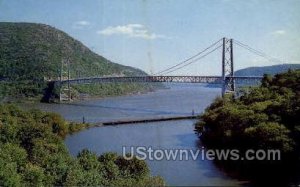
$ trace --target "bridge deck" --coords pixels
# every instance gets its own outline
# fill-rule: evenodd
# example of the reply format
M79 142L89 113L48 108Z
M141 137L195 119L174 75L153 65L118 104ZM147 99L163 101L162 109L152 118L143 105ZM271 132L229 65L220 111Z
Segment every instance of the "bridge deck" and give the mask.
M107 83L128 82L167 82L188 83L206 83L219 84L223 83L223 80L221 76L134 76L130 77L96 77L80 78L67 80L63 80L62 79L61 84L71 83L69 84L79 84L98 83ZM260 76L236 76L232 77L226 77L226 80L232 79L236 80L245 81L251 81L251 82L255 81L259 81L263 78ZM61 82L59 81L53 81L56 82Z

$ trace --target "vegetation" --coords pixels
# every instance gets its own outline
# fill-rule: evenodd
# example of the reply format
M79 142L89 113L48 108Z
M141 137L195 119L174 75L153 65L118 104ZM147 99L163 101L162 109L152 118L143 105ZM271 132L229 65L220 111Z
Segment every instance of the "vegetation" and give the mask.
M74 85L73 87L76 91L77 92L73 94L78 96L78 98L80 94L84 94L85 93L90 95L91 96L115 96L128 94L129 89L131 93L135 93L153 91L157 88L162 88L162 85L153 83L148 84L140 83L109 83L103 84L93 83L95 84L90 84Z
M195 129L200 135L200 137L207 146L214 148L225 148L238 149L243 153L248 149L258 150L261 149L277 149L281 150L281 161L274 162L262 161L237 161L233 162L227 161L223 162L222 164L234 169L241 173L250 173L256 176L260 175L265 176L272 171L277 173L281 170L288 171L292 169L283 169L283 167L292 165L296 166L300 155L299 148L300 140L300 70L291 70L285 73L278 74L273 77L269 75L265 75L260 86L252 89L248 92L243 93L241 97L236 99L231 97L221 98L217 98L206 110L204 114L200 117L200 121L196 124Z
M70 62L70 74L71 78L96 76L123 76L146 75L143 71L131 67L119 65L108 60L103 57L96 54L86 47L80 42L74 39L65 33L50 26L42 24L24 23L18 23L0 22L0 98L13 97L11 98L22 97L34 97L42 95L47 85L45 81L50 80L58 80L62 72L63 78L67 78L67 66L65 62ZM108 93L115 92L116 89L122 89L126 93L131 93L132 90L144 91L148 86L142 86L131 84L126 86L122 85L101 86L106 88ZM97 94L90 86L76 86L71 88L75 92L79 92Z
M82 151L74 158L70 156L63 142L63 137L68 134L79 130L87 126L84 124L74 124L64 121L61 116L53 113L47 113L37 110L23 111L12 105L0 105L0 186L134 186L162 186L164 183L160 177L150 177L149 170L145 162L137 159L127 160L113 153L106 153L99 156L87 150Z

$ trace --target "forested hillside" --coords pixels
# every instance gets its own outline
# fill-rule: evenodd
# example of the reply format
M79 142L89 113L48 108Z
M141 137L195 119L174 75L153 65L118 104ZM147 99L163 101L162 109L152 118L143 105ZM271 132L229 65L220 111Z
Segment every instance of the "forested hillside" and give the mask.
M255 160L224 161L223 163L231 168L234 168L235 172L247 174L247 176L275 178L273 176L284 177L289 177L288 172L293 170L299 163L300 151L300 70L290 70L287 72L275 75L276 76L265 75L262 81L261 86L253 88L246 92L239 98L228 97L216 99L206 110L204 114L199 118L201 119L196 126L196 130L205 144L209 147L227 149L237 149L244 154L248 149L257 150L281 150L281 158L279 161ZM284 170L287 175L281 175Z
M0 186L164 186L164 181L159 177L152 177L146 162L135 158L128 160L114 153L106 153L102 155L97 155L87 150L82 150L75 158L70 155L63 141L64 136L87 126L84 124L76 124L67 122L58 114L42 112L38 110L24 111L12 105L0 105Z
M59 78L61 72L62 62L70 61L70 70L71 78L80 77L118 75L116 76L128 75L146 75L143 71L130 67L116 64L93 52L80 42L71 37L67 34L50 26L42 24L24 23L11 23L1 22L0 27L0 96L18 96L33 97L43 93L43 90L46 86L45 80L54 80ZM139 86L132 84L127 86L119 85L102 86L106 91L101 95L118 95L118 90L123 90L120 94L137 91L145 90L148 86ZM77 86L74 90L88 93L94 89Z

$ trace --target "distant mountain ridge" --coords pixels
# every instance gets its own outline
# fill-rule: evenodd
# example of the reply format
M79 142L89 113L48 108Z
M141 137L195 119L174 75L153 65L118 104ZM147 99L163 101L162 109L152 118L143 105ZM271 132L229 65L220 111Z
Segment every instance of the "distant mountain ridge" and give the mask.
M262 76L265 74L275 75L276 74L288 71L290 69L300 69L300 64L280 64L282 65L277 65L258 67L251 67L235 71L235 76Z
M300 64L283 64L279 65L266 66L258 67L250 67L238 70L234 72L234 75L237 76L262 76L265 74L275 75L276 74L286 72L290 69L292 70L296 69L300 69ZM214 84L209 84L205 86L208 87L221 87L221 84L213 85ZM239 84L239 82L237 82L235 83Z

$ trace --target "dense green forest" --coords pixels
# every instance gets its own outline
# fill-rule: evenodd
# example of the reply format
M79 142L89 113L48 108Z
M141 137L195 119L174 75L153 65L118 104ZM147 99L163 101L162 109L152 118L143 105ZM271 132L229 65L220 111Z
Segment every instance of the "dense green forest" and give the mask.
M278 74L273 77L269 75L265 75L260 86L256 87L244 92L240 98L235 98L230 96L223 98L217 98L206 110L195 127L205 145L212 148L233 149L239 149L242 153L249 149L257 150L262 149L277 149L281 150L281 161L274 162L262 161L226 161L221 163L240 173L247 173L253 175L267 176L270 171L279 173L285 169L281 168L288 165L296 166L300 155L299 149L300 141L300 70L290 70L285 73ZM286 172L292 170L286 168Z
M93 52L81 43L60 30L44 24L24 23L16 23L0 22L0 99L9 96L13 98L18 97L35 97L44 93L44 90L47 86L46 80L58 80L62 72L63 78L67 78L67 62L69 62L70 72L70 78L97 76L123 76L146 75L146 73L138 69L114 63ZM96 89L94 85L80 85L72 87L73 93L84 93L102 96L113 95L149 90L153 89L153 87L149 88L149 85L133 84L103 85L97 87ZM105 88L105 90L98 94L99 88ZM122 89L122 93L117 92Z
M0 186L97 186L162 186L164 183L160 177L151 177L146 162L137 159L127 160L120 156L114 153L106 153L99 156L87 150L83 150L74 158L70 156L62 140L67 134L75 132L87 126L84 124L76 124L67 122L58 114L42 112L38 110L24 111L12 105L0 105Z

